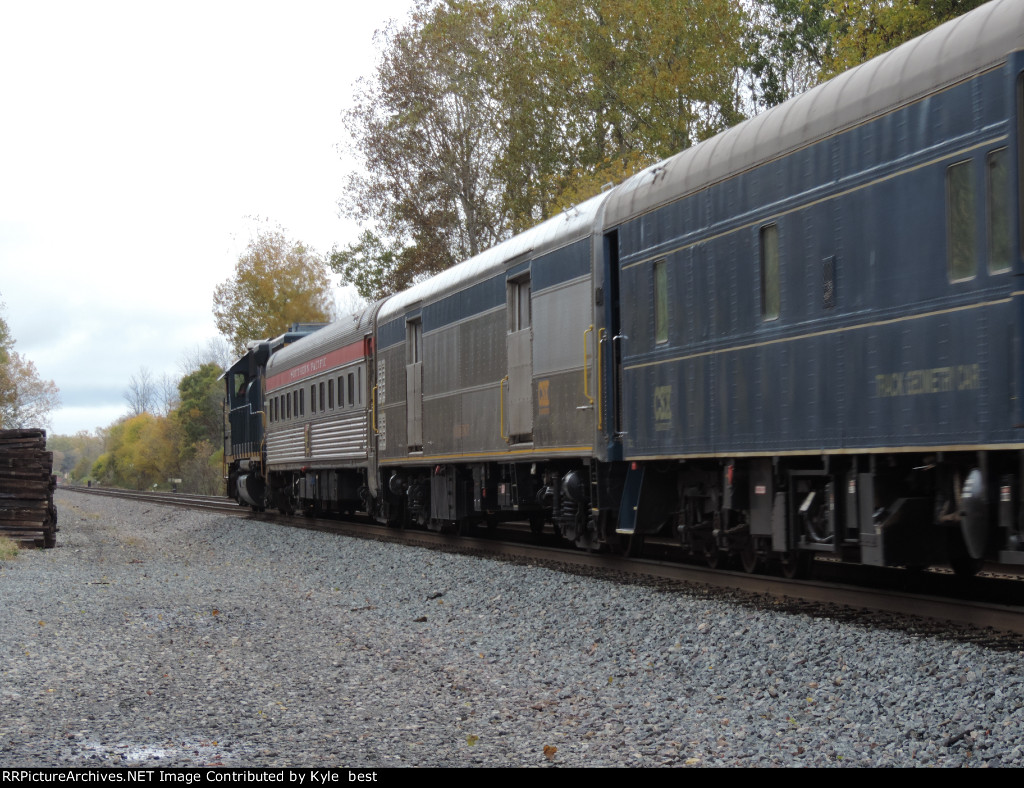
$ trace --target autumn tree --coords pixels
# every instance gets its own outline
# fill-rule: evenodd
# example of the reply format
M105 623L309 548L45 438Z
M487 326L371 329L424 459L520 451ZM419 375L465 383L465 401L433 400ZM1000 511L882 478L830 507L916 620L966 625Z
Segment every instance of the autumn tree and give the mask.
M738 0L449 0L419 3L408 25L381 36L382 58L373 79L360 83L355 107L344 117L363 170L352 175L340 208L364 226L357 241L331 254L331 266L367 298L378 298L470 256L599 191L602 186L707 137L739 119L735 77L742 58Z
M54 472L66 474L73 480L81 480L87 476L91 467L103 450L103 439L86 431L80 431L73 435L49 435L47 441L47 448L54 453Z
M983 4L983 0L762 0L749 4L744 43L747 59L745 82L753 112L776 105L823 81L893 48Z
M768 0L750 4L742 42L747 56L745 80L751 110L755 112L775 106L821 82L825 66L834 59L834 17L828 13L829 0Z
M501 209L501 183L494 169L501 152L500 130L504 108L494 96L493 32L501 9L497 3L452 0L444 4L418 3L407 26L378 34L384 48L374 78L358 83L354 107L343 116L352 140L351 150L362 160L365 169L352 174L340 206L342 213L376 229L367 229L356 243L331 253L331 266L365 298L374 299L474 255L508 235L508 221ZM378 270L362 276L358 273L370 263Z
M288 239L281 229L266 229L258 232L236 264L234 276L216 287L213 299L213 311L217 328L230 344L236 356L244 353L247 342L279 335L295 322L328 322L333 314L333 296L326 263L312 248L300 242Z
M222 443L223 433L222 403L224 395L223 383L220 379L223 370L215 363L205 363L192 373L183 377L178 384L178 390L180 403L175 413L182 435L183 455L193 452L197 444L204 440L210 446Z
M145 413L154 413L158 402L158 384L148 367L141 366L136 374L130 376L128 384L122 395L128 404L130 415L135 416Z
M92 476L106 484L142 489L166 484L168 478L176 476L178 470L177 441L174 432L175 426L170 419L145 412L138 415L125 417L110 427L105 436L105 451L95 462L91 472Z
M937 26L984 4L988 0L861 0L854 2L847 0L827 0L826 7L831 25L834 42L831 55L823 65L823 77L831 77L927 32Z
M50 412L60 406L59 390L53 382L41 379L33 362L13 349L15 342L5 320L0 316L0 429L48 428Z

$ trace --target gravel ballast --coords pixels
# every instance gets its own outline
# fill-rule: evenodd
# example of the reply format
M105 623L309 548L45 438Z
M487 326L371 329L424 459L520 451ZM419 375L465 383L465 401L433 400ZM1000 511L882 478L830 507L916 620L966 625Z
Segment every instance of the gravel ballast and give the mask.
M769 610L478 558L291 529L255 521L58 491L58 549L24 551L13 561L0 562L0 765L13 766L486 766L1024 765L1024 661L1021 654Z

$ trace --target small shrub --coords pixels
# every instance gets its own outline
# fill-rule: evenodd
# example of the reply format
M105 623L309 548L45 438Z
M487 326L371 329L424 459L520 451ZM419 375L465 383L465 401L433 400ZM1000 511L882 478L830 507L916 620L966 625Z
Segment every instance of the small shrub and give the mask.
M17 556L19 549L17 542L7 537L0 536L0 561L5 561L12 560Z

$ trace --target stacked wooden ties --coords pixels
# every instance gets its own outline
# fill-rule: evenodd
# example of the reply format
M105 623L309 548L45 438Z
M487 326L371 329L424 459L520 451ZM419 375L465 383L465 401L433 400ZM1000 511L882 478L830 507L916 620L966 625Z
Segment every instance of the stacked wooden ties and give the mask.
M57 513L52 499L57 477L52 475L53 454L46 450L46 434L44 430L31 429L27 430L0 430L0 535L18 540L31 538L46 547L54 547L56 543Z

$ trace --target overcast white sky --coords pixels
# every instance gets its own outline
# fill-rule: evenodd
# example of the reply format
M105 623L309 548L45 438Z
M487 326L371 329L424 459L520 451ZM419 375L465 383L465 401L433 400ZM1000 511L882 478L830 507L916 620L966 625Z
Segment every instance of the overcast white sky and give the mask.
M247 2L220 0L166 4L142 2L60 2L0 0L0 299L18 351L34 361L41 377L57 383L64 406L52 415L52 433L65 434L107 426L128 409L122 394L140 367L177 377L182 354L218 335L211 316L213 287L228 278L259 217L284 227L289 235L323 252L354 239L355 227L336 215L347 166L335 150L344 137L340 111L350 103L354 81L372 73L377 54L372 35L390 19L405 20L413 0Z

